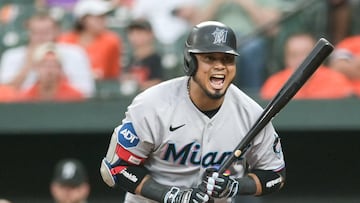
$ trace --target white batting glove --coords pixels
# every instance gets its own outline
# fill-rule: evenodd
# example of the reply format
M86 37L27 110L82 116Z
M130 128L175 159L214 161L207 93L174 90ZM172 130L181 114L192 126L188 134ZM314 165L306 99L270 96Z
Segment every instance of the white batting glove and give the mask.
M200 186L199 187L202 191L207 193L210 197L217 198L224 198L233 197L237 194L239 185L238 181L236 179L226 175L222 174L220 174L213 169L206 169L206 172L204 173L202 182Z
M205 203L209 201L209 196L205 193L201 191L197 188L187 189L183 190L177 187L172 187L165 195L163 203Z

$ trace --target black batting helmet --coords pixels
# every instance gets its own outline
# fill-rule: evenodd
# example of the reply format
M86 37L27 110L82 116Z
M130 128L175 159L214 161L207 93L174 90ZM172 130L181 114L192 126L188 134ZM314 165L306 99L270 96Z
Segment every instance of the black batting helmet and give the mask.
M194 75L196 71L197 67L197 61L193 53L209 53L218 52L232 54L237 56L239 55L236 50L237 46L236 41L236 37L234 31L229 27L222 23L214 21L206 21L194 26L187 39L185 43L184 54L184 70L186 75Z

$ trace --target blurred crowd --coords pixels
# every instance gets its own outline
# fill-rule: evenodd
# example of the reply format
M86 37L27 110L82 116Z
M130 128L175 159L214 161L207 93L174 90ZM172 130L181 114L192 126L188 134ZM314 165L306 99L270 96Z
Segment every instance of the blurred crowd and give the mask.
M271 99L305 58L319 38L323 37L335 45L335 50L298 93L295 99L338 99L352 97L360 97L360 24L357 20L360 7L360 0L174 0L168 1L154 0L3 0L0 3L0 102L38 102L42 101L71 102L79 102L96 98L109 98L121 96L131 96L164 80L183 75L183 49L186 35L192 26L202 21L209 20L221 21L234 29L238 39L238 50L240 54L237 60L237 74L234 84L249 93L264 99Z

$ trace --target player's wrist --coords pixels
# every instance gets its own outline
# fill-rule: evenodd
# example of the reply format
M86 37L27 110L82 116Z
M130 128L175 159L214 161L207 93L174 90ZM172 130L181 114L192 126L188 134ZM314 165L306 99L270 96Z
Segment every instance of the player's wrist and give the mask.
M248 176L243 176L245 177L239 178L237 179L239 183L238 194L239 195L255 195L257 190L257 188L256 183L252 177Z
M140 195L150 199L153 200L160 202L163 202L164 198L169 190L171 188L168 186L166 186L159 183L152 179L154 178L150 177L142 184L142 186L140 191Z

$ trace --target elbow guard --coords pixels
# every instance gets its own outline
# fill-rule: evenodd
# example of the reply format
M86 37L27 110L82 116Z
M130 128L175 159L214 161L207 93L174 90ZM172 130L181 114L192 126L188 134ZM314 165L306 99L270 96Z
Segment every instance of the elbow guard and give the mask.
M105 158L101 161L100 172L103 180L108 186L113 187L117 185L122 189L129 192L134 193L136 188L141 182L145 176L149 173L147 169L142 165L144 159L135 155L128 151L118 144L117 139L117 133L113 133L108 150Z
M134 194L137 187L142 181L147 174L149 173L147 169L145 167L141 166L130 166L122 165L114 167L104 158L102 161L101 167L100 169L101 175L104 181L108 186L113 187L114 187L119 183L121 183L117 185L122 189L126 191L130 192Z
M109 162L108 162L105 157L102 161L100 169L100 171L103 181L110 187L114 187L116 184L116 176L112 175L111 168L112 170L112 168Z
M285 180L285 178L279 173L281 172L275 172L271 170L253 170L252 172L248 174L249 176L253 178L256 184L256 191L255 195L257 196L269 194L276 191L280 190L284 184Z

